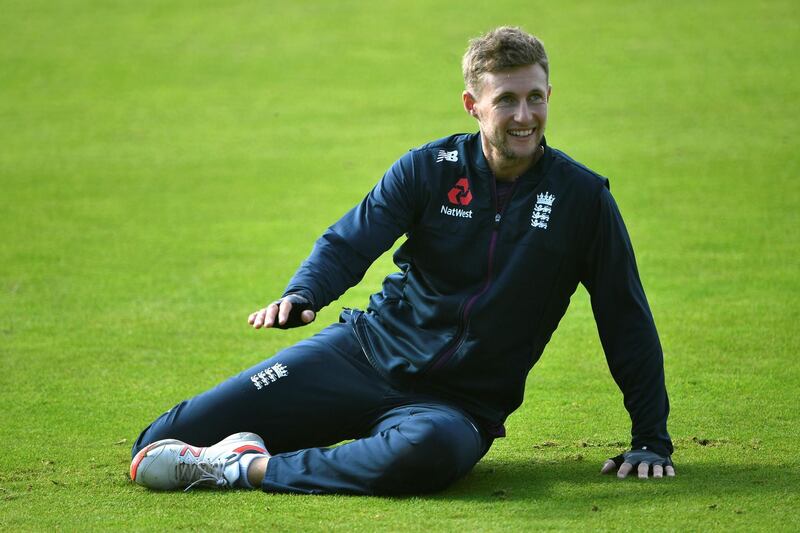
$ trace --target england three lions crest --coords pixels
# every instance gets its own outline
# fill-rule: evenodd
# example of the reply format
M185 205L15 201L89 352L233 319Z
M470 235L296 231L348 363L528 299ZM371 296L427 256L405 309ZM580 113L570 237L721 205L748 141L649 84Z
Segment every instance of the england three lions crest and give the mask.
M555 196L546 191L543 193L537 194L537 200L532 213L531 220L531 227L538 229L547 229L552 211Z

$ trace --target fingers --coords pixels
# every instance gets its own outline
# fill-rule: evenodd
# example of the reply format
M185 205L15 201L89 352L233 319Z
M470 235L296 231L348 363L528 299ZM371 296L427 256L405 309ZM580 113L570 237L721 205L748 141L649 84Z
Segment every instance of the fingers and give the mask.
M623 479L627 477L635 468L638 479L648 479L651 472L653 479L667 477L675 477L675 472L670 455L665 457L645 450L643 447L641 450L632 450L612 458L606 460L601 469L601 474L608 474L614 471L618 466L617 475L618 478Z
M266 311L266 308L260 310L250 314L248 319L248 323L257 329L262 327L264 323L264 319Z
M606 460L601 469L601 474L607 474L611 473L615 470L616 466L616 463L611 459L607 459L609 460Z
M273 326L279 313L279 302L272 302L265 310L266 314L265 315L264 327L269 328Z
M292 306L292 302L287 298L285 298L280 301L280 305L278 315L278 323L283 326L287 322Z
M660 464L652 464L652 478L675 477L675 472L674 467L670 465L664 466ZM649 471L651 465L642 461L636 468L637 475L639 479L648 479ZM617 472L617 477L621 479L626 478L633 470L635 466L630 463L624 462ZM611 473L615 467L613 460L607 460L602 467L601 472L603 474Z
M653 467L653 478L662 478L663 476L663 466L659 464L654 464Z
M304 323L307 324L311 322L315 319L315 312L310 310L306 310L301 313L301 318Z
M277 303L273 303L268 306L260 310L250 314L248 318L248 323L256 329L258 329L262 327L269 328L273 326L275 322L275 318L279 310Z
M617 477L621 479L623 479L627 477L627 476L633 468L633 464L626 462L624 462L620 467L617 473Z
M278 327L285 329L284 326L291 327L308 324L314 321L316 317L316 313L310 309L302 309L308 306L307 302L300 302L300 307L296 312L301 312L299 318L302 324L297 323L297 318L292 318L293 303L291 298L284 298L270 304L266 307L249 315L248 322L254 329ZM291 325L287 325L290 321L294 321Z

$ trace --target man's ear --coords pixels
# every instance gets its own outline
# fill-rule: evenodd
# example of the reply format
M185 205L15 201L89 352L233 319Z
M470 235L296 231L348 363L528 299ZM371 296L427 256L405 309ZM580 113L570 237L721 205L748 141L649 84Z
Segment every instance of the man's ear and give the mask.
M549 85L548 83L547 96L547 102L549 103L550 98L552 91L552 85Z
M478 119L477 110L475 107L476 99L470 91L466 90L462 94L462 100L464 108L468 114Z

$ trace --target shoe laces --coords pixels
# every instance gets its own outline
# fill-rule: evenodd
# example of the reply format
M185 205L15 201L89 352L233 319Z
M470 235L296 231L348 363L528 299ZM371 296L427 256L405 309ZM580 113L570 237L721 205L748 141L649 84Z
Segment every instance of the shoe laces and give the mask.
M179 481L188 482L192 482L183 490L186 492L200 484L210 484L223 487L229 485L224 476L224 471L227 464L226 457L220 456L211 461L200 459L185 461L179 461L176 465L176 476Z

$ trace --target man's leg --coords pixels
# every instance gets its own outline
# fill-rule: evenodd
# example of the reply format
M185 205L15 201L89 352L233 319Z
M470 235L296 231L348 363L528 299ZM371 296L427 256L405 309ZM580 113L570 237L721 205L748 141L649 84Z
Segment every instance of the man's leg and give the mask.
M158 453L163 449L163 460L173 454L176 461L166 460L169 476L183 479L183 470L202 470L193 466L192 454L226 459L226 471L231 467L226 446L238 449L240 440L249 442L255 438L246 431L262 436L270 453L279 454L270 459L262 486L264 490L309 493L387 494L424 492L440 489L467 473L490 446L466 414L454 408L436 403L411 404L415 399L399 392L386 383L365 359L349 325L336 323L317 335L281 352L271 359L192 399L180 403L145 429L133 447L133 455L155 442L170 439L176 441L153 452ZM231 445L219 444L201 452L191 446L210 446L230 435ZM359 439L332 449L319 448L351 438ZM178 488L177 482L168 481L169 488Z
M313 448L272 456L266 463L266 472L262 484L263 490L270 492L289 492L313 494L339 493L360 494L403 494L429 492L442 489L469 472L486 452L492 441L485 438L466 414L450 406L434 403L422 403L393 408L380 416L367 436L334 448ZM252 466L264 467L264 460ZM251 475L251 483L259 476Z
M175 439L194 446L210 446L236 432L251 432L263 437L268 452L277 453L310 447L330 445L361 434L391 389L365 359L349 325L334 324L316 335L280 352L274 357L189 400L181 402L156 420L142 432L132 449L132 456L151 443L165 439Z

